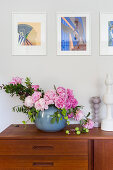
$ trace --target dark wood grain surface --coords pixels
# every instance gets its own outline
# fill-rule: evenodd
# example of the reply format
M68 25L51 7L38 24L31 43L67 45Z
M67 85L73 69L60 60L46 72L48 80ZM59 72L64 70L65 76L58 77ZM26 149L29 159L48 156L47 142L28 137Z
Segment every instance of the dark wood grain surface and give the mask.
M0 155L84 155L88 155L88 140L78 140L74 141L70 140L67 141L63 140L48 140L46 141L42 140L36 141L38 140L0 140Z
M95 140L94 143L95 152L94 153L94 170L113 170L113 140Z
M95 128L89 131L91 132L85 134L77 135L71 130L79 125L71 125L67 127L71 131L70 135L66 135L65 130L67 129L54 133L49 133L38 130L34 125L29 124L25 126L24 125L20 125L16 127L13 125L10 126L0 134L0 170L36 170L34 169L43 170L99 170L113 170L113 132L107 132L103 131L99 128Z
M109 132L103 131L99 128L95 128L91 130L90 131L90 132L85 134L77 135L74 133L72 131L70 135L66 135L65 132L66 129L72 129L76 127L78 125L70 125L66 127L67 128L63 130L58 132L51 133L44 132L37 129L34 124L30 124L26 125L26 127L25 129L25 125L19 125L19 127L15 127L14 125L9 126L8 128L1 133L0 134L0 140L5 139L36 139L43 139L57 140L66 138L65 139L65 140L80 139L113 139L113 132Z
M9 168L8 170L14 170L12 169L18 167L17 170L32 170L36 169L41 170L88 170L88 160L87 156L54 156L15 156L0 156L0 170L7 170L4 168ZM81 162L82 159L82 164Z

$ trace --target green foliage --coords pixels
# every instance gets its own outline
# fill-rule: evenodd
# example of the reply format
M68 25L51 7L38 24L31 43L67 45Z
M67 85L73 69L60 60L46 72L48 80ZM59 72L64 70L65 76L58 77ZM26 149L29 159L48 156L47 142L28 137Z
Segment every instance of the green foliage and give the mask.
M52 117L54 118L51 118L51 123L54 124L56 120L56 117Z
M55 120L58 124L60 119L61 121L63 118L62 113L61 115L61 110L56 111L52 116L51 114L52 119L51 117L51 123L54 124L55 122Z
M27 107L23 105L24 106L15 106L12 108L13 112L19 112L28 113L29 112L29 108L27 108Z
M65 116L66 116L67 111L66 110L64 107L62 110L62 115Z
M12 85L14 84L3 85L3 89L4 89L6 93L8 93L12 96L17 95L15 96L19 96L20 100L24 101L25 100L25 96L26 97L33 94L34 92L34 91L31 86L33 84L31 83L29 78L26 78L25 84L27 85L25 86L21 84L16 84Z
M30 80L30 78L26 77L25 82L26 86L29 88L31 88L32 84Z
M34 89L32 87L32 81L31 83L30 78L26 77L24 85L20 84L9 84L0 86L0 89L4 89L6 93L11 94L9 95L13 96L15 95L19 97L19 99L23 101L24 102L26 97L28 96L32 96L33 92L34 94ZM59 109L52 115L51 116L51 122L52 124L56 122L59 123L60 120L65 119L68 125L71 123L68 120L68 114L73 113L75 116L77 112L77 111L83 108L83 106L77 106L74 108L72 108L67 111L65 108L61 109ZM23 106L14 106L13 109L14 112L21 112L25 113L28 117L28 119L27 121L23 121L23 124L26 124L29 119L31 122L35 122L35 119L38 118L39 111L36 110L35 107L30 108L25 106L26 105L21 105ZM79 134L82 133L88 133L89 131L89 130L84 128L80 129L77 126L75 129L75 133ZM88 118L90 115L90 113L88 113L86 117L80 121L81 126L82 125L88 122ZM44 95L44 91L41 89L37 89L37 91L40 91L42 95L41 97L45 96ZM67 134L71 133L67 130L66 133ZM54 85L54 89L56 90L56 88Z
M68 120L68 116L64 116L64 119L67 120Z
M13 107L13 111L16 112L21 112L25 113L28 117L28 120L32 121L30 122L35 122L36 117L38 117L39 111L37 111L34 107L30 108L29 108L24 105L22 106L17 106ZM23 122L24 122L24 121L23 120Z

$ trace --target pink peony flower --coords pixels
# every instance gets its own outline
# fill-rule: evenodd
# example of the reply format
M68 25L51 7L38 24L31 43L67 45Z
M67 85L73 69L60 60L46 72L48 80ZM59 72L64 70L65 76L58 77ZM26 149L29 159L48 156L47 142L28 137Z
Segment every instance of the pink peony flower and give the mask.
M40 110L43 111L44 109L48 109L48 105L46 105L45 100L46 99L42 98L38 100L35 104L35 106L36 110Z
M57 90L56 90L59 95L64 94L62 93L66 93L66 89L62 87L58 87Z
M72 108L74 108L78 105L78 101L74 98L71 98Z
M82 126L88 129L92 129L94 126L94 122L90 119L88 119L88 122Z
M18 77L13 77L11 82L8 84L12 84L14 85L17 84L15 85L20 84L22 83L22 78Z
M73 118L74 116L73 112L69 114L68 113L68 118Z
M25 100L24 104L26 107L30 107L30 109L33 105L33 101L32 96L29 96L25 98Z
M38 100L39 100L41 96L41 92L36 92L36 91L32 94L32 98L34 103Z
M73 108L74 108L78 105L78 101L73 97L67 97L65 106L66 110Z
M39 85L32 85L32 89L33 87L34 91L38 91L36 90L39 89Z
M65 104L65 109L67 110L72 108L72 104L70 100L68 99L70 98L67 98Z
M47 105L52 104L54 104L56 96L57 96L55 91L53 90L49 90L45 93L44 98Z
M55 105L57 108L61 108L61 109L65 108L65 98L64 98L60 96L59 96L55 98Z
M70 97L74 97L73 92L73 90L69 89L67 89L67 95Z
M75 119L76 121L80 121L83 117L84 115L82 111L80 110L76 112Z

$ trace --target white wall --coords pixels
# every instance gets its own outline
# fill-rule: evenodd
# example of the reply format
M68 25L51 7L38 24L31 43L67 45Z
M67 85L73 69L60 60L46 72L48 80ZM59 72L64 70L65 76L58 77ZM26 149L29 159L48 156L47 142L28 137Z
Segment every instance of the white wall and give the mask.
M99 56L99 12L113 12L113 0L68 0L70 1L62 0L6 0L1 0L0 5L0 68L0 84L9 82L13 76L18 76L23 77L30 76L33 82L39 84L42 88L46 89L52 88L54 84L74 89L74 93L79 101L79 103L85 106L85 111L90 111L90 106L89 101L90 97L97 95L102 96L105 89L104 84L104 80L106 73L113 73L113 56ZM11 11L20 12L47 12L47 56L11 56L11 43L12 39L11 28ZM92 46L92 56L56 56L56 12L88 12L91 14ZM5 128L12 123L21 123L22 120L25 120L26 116L20 113L13 113L11 110L12 106L19 104L19 100L12 98L7 94L0 91L0 132Z

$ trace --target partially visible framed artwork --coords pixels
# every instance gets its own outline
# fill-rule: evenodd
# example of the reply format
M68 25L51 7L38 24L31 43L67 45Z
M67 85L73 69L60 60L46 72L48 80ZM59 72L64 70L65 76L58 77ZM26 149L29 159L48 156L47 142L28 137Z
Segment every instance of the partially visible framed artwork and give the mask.
M100 55L113 55L113 13L100 13Z
M12 13L12 54L15 55L46 55L46 13Z
M57 55L91 55L91 38L90 15L86 13L58 13L57 16Z

